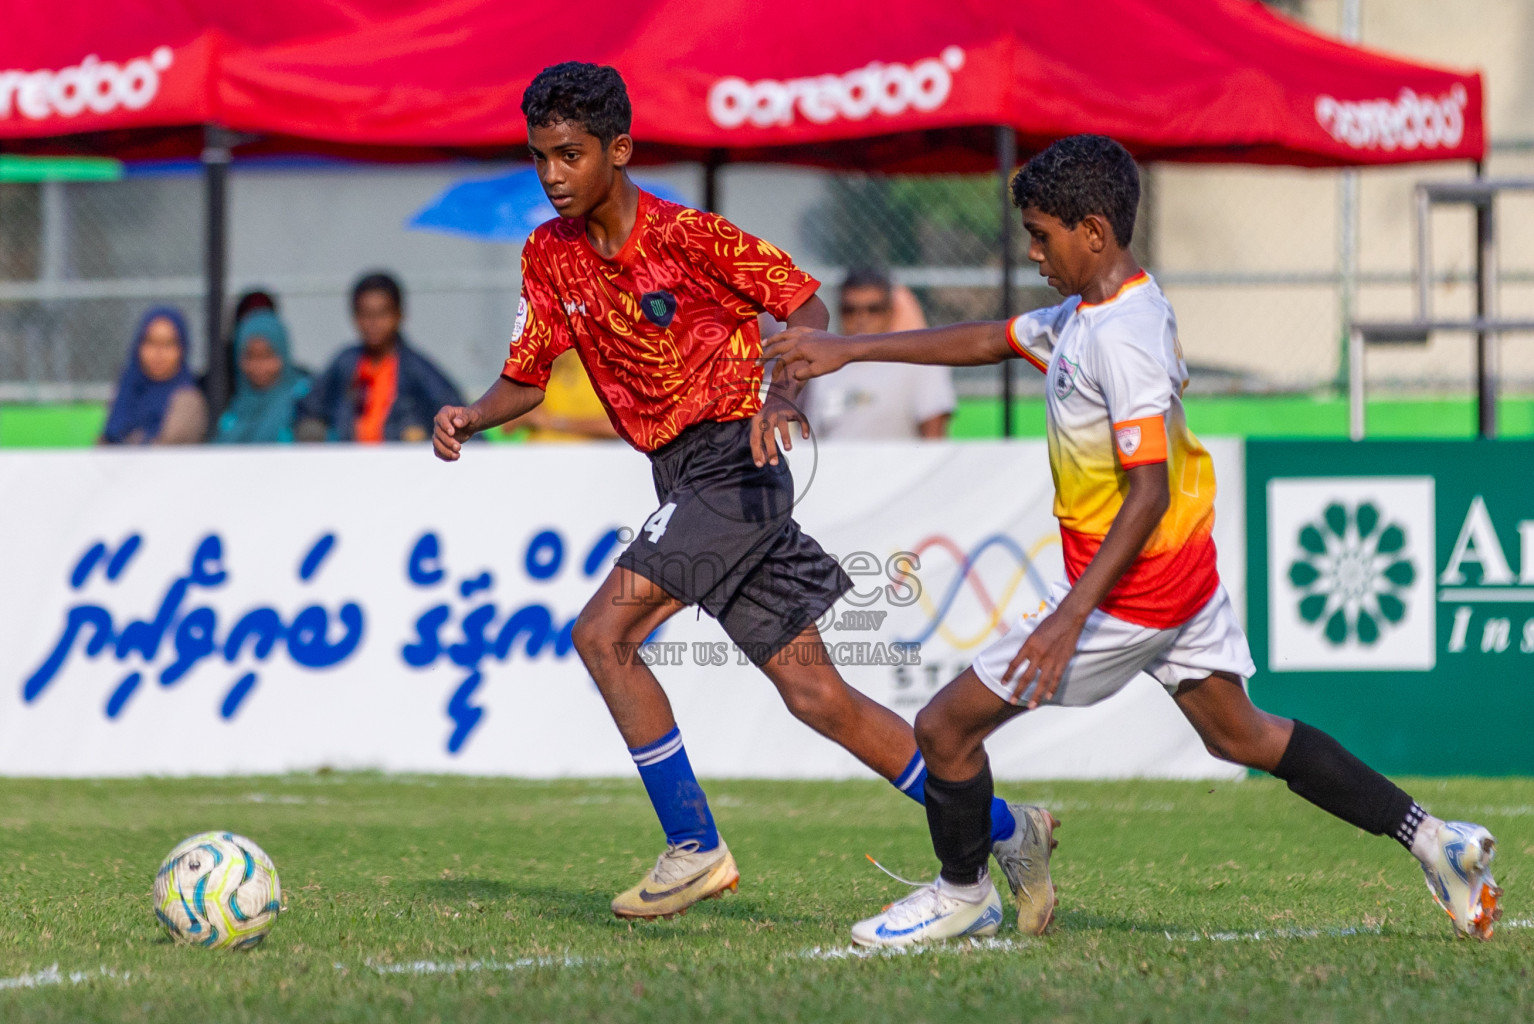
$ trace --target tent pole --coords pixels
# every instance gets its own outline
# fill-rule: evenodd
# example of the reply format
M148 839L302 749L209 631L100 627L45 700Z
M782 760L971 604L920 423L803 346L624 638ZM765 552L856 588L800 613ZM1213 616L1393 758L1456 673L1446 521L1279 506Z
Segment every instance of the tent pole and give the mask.
M1000 228L999 241L1001 252L1000 315L1003 320L1009 320L1014 316L1013 297L1013 282L1014 276L1012 230L1010 207L1010 176L1016 164L1016 134L1012 126L997 126L996 133L1000 205ZM1011 438L1014 434L1012 359L1001 362L1002 429L1003 437Z
M703 205L706 212L720 213L719 204L718 181L719 171L724 161L724 150L711 148L704 163Z
M1496 317L1497 263L1495 228L1495 194L1489 192L1475 205L1476 273L1477 286L1476 303L1477 319L1485 321ZM1500 337L1496 332L1481 331L1476 334L1478 433L1482 439L1494 439L1497 434L1498 352ZM1475 167L1477 180L1485 177L1485 165L1478 160Z
M1348 380L1350 398L1354 392L1350 375L1355 371L1351 355L1357 340L1350 332L1356 311L1359 263L1359 212L1360 178L1356 167L1341 171L1338 209L1339 227L1339 317L1341 324L1338 381ZM1343 0L1341 14L1341 35L1344 40L1355 45L1361 41L1361 0ZM1360 419L1358 429L1361 438L1362 424Z
M204 127L204 148L201 156L204 172L205 212L205 318L207 342L206 382L211 422L215 422L228 402L230 373L229 354L223 338L223 311L226 287L227 253L228 179L233 139L231 133L219 126L210 124Z

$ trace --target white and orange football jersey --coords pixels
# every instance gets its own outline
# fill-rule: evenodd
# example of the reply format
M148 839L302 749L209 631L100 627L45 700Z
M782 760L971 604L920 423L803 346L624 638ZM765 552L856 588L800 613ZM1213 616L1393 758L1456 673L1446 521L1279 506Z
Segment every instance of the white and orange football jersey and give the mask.
M1008 338L1016 353L1046 374L1048 444L1068 580L1074 584L1096 553L1121 507L1128 487L1127 469L1154 463L1166 463L1171 498L1168 510L1138 557L1101 604L1102 611L1135 624L1162 629L1183 625L1209 600L1219 586L1213 530L1215 483L1211 457L1188 429L1181 397L1187 376L1171 305L1150 275L1140 271L1107 300L1093 304L1073 297L1061 305L1021 315L1008 324Z

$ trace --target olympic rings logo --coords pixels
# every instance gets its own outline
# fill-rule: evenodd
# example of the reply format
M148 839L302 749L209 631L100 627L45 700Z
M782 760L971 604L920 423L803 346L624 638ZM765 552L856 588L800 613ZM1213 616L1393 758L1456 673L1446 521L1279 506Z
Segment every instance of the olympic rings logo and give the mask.
M934 549L947 554L957 566L954 576L937 601L922 587L915 587L921 607L929 616L929 621L919 634L903 643L923 644L935 635L959 650L970 650L1007 631L1007 611L1025 579L1042 602L1048 586L1035 563L1043 551L1060 543L1058 534L1048 533L1026 550L1008 534L994 534L983 539L966 552L950 538L942 535L929 536L911 549L910 554L915 556L913 568L920 565L920 559L927 552ZM1016 564L1011 576L995 598L977 566L981 559L994 548L1010 556ZM948 620L961 593L966 588L982 611L985 623L975 632L961 634L949 627ZM903 568L894 581L895 586L908 586L907 577L914 579L914 574Z

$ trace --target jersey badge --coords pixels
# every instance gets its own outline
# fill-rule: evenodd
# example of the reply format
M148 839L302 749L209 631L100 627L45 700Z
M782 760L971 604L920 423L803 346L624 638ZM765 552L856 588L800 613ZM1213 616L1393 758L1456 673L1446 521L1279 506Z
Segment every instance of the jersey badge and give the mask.
M1055 375L1052 385L1056 399L1063 401L1076 389L1076 378L1079 371L1079 366L1070 362L1066 357L1062 356L1056 363Z
M525 297L520 297L511 337L511 343L515 344L520 340L525 330L528 317L528 305Z
M671 324L677 309L677 301L669 291L661 290L645 293L640 300L640 308L646 318L659 327L666 328Z
M1142 438L1142 431L1140 425L1120 427L1114 434L1120 451L1125 457L1132 457L1140 449Z

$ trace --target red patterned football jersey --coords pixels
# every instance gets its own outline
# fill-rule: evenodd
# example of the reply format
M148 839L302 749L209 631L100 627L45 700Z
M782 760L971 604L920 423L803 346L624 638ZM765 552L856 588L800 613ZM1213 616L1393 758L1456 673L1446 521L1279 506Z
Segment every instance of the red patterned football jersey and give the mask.
M574 345L618 434L641 451L655 451L693 423L747 418L759 411L763 370L756 363L762 349L756 316L764 310L782 321L814 293L820 283L797 267L785 252L746 233L719 216L670 203L641 191L635 227L620 251L610 260L599 255L587 238L585 218L556 218L537 228L522 253L522 295L503 376L515 382L546 388L553 358Z

